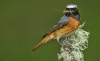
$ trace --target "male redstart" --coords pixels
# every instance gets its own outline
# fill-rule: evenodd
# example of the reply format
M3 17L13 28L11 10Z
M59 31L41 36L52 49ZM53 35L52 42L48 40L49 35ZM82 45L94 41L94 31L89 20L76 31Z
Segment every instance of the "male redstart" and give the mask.
M80 15L77 8L77 5L71 4L70 4L66 6L66 11L65 9L64 14L56 24L43 36L43 40L35 46L33 50L31 51L35 51L38 47L52 39L56 39L61 46L63 47L63 46L60 41L59 39L64 36L69 34L74 31L79 27L80 23Z

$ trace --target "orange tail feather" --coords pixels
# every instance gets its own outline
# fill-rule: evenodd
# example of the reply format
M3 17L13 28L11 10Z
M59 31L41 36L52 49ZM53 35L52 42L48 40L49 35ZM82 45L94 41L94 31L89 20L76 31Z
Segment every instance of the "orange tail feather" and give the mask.
M47 37L46 37L39 43L32 49L33 52L43 44L50 40L51 38L52 40L52 37L48 35Z

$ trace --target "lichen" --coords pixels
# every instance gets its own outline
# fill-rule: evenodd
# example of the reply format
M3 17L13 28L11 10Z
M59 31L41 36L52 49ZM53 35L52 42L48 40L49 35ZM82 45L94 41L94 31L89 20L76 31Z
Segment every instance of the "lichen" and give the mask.
M60 54L57 54L58 56L59 61L62 57L63 59L63 61L84 61L84 56L82 52L84 50L87 48L88 48L88 40L90 33L82 29L83 25L84 27L85 21L83 24L79 26L79 28L70 35L65 38L62 43L67 46L68 45L70 45L70 47L66 47L65 50L66 48L66 52L61 46L61 49Z

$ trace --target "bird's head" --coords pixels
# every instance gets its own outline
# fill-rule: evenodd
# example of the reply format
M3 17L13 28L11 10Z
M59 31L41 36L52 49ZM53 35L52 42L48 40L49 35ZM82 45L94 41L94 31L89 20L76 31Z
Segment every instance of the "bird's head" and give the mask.
M66 10L62 11L66 14L65 15L69 16L78 15L79 13L77 7L78 6L74 4L70 4L66 6Z

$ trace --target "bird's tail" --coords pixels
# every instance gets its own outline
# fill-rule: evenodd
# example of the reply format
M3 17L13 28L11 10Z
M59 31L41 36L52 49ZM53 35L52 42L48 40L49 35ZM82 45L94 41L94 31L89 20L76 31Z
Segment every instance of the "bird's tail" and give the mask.
M53 36L51 35L47 35L44 39L35 46L32 51L34 52L35 50L43 44L47 42L53 38Z

